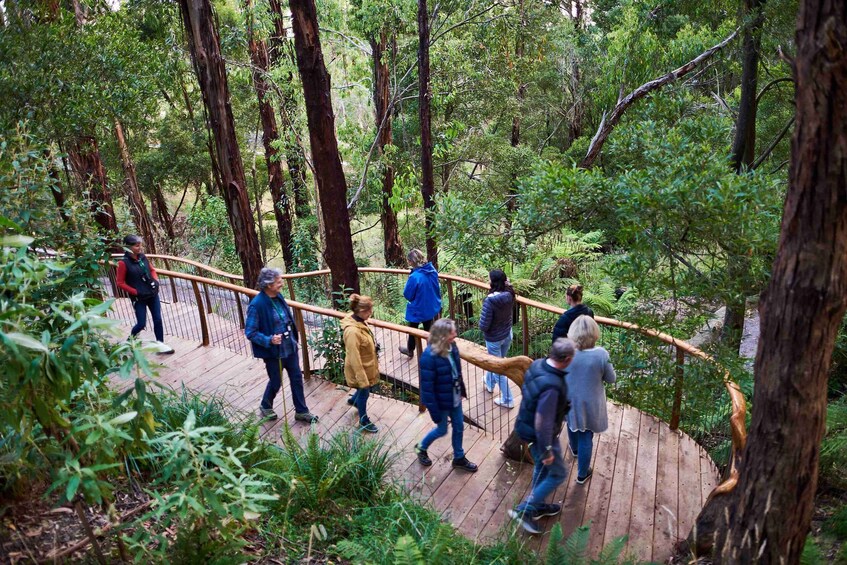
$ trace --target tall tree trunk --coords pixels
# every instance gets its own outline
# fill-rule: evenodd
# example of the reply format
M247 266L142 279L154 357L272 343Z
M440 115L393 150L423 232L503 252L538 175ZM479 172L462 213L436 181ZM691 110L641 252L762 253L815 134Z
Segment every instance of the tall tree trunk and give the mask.
M154 187L154 205L169 240L172 241L175 239L175 234L173 224L173 220L168 211L167 203L161 188L161 185L157 183Z
M525 42L524 37L526 22L524 0L519 0L518 5L519 18L515 41L515 65L518 84L516 95L517 111L513 118L510 144L514 149L520 144L522 104L526 93L526 84L523 80L521 63L523 58ZM512 218L517 209L518 198L517 189L518 180L516 175L512 175L507 197L506 206L507 211L506 218L506 228L505 239L509 237L511 232Z
M306 183L306 162L304 150L298 141L296 125L290 117L297 114L297 102L294 96L289 96L287 90L283 89L283 95L281 113L283 124L287 131L285 147L285 156L294 197L294 209L296 218L301 218L311 215L308 190ZM282 8L279 0L269 0L272 18L274 26L270 36L269 58L271 65L276 66L290 50L286 50L287 36ZM297 66L296 57L290 56L292 66ZM294 74L289 72L288 77L290 83L294 81Z
M298 68L303 86L311 148L326 236L325 258L331 274L333 292L343 292L346 288L359 293L358 271L354 258L349 216L346 204L346 181L342 167L335 133L334 116L331 100L331 89L330 78L324 63L319 34L315 0L291 0L290 5L291 10Z
M246 187L246 180L233 119L224 60L221 54L219 37L210 0L179 0L180 9L185 28L193 63L199 82L208 119L214 138L218 165L220 169L224 198L237 252L242 266L246 286L254 286L263 265Z
M105 170L101 158L95 136L78 136L73 141L69 154L72 167L77 175L84 195L90 202L95 221L101 226L106 234L111 237L117 234L118 230Z
M752 13L754 20L745 28L742 43L742 60L741 94L730 161L736 174L742 174L751 169L755 158L758 65L760 53L760 37L763 20L762 7L766 0L742 0L742 18L749 17ZM746 309L744 296L737 296L727 301L725 318L721 334L721 342L728 347L737 352L740 346ZM731 277L743 277L749 268L749 260L745 257L737 257L726 266Z
M791 165L779 245L770 282L761 302L761 335L756 356L752 422L746 446L742 456L738 485L728 494L712 496L697 520L695 547L701 555L713 550L718 563L798 563L810 525L818 477L820 443L825 430L827 382L833 348L847 305L847 200L843 187L847 186L847 3L818 0L805 0L800 3L796 37L797 53L794 62L796 125L792 140Z
M288 196L285 191L285 183L278 150L273 146L279 139L274 110L270 103L269 86L265 77L269 68L268 52L265 42L256 39L253 29L252 0L245 0L245 10L248 15L248 47L252 64L252 77L258 100L259 110L263 133L262 137L268 174L269 185L273 202L273 210L277 225L286 271L290 273L293 269L292 236L292 221Z
M373 63L375 119L378 139L377 144L380 154L384 156L385 146L392 144L392 110L389 66L386 60L386 35L383 31L378 39L371 37ZM399 229L396 215L390 204L390 199L393 195L394 175L394 167L385 162L383 172L383 182L381 216L384 240L384 258L387 266L405 266L406 263L399 235Z
M427 4L427 0L418 0L418 8L417 19L419 39L418 60L419 88L419 116L421 135L421 191L424 205L427 255L433 266L438 267L438 251L435 236L435 212L433 158L433 149L431 127L430 59L429 53L430 41L430 35Z
M130 210L136 226L144 240L146 249L153 254L157 253L155 238L155 231L137 182L136 171L129 152L121 122L116 118L115 123L115 132L125 178L124 187L130 206Z

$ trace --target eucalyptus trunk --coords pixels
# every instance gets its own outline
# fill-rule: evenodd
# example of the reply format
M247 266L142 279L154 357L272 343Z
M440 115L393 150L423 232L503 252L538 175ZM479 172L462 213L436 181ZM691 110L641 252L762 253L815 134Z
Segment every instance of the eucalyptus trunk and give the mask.
M130 205L130 211L136 227L144 241L145 248L149 253L156 254L157 252L154 228L138 185L135 167L130 155L122 125L120 121L115 119L115 133L124 173L124 190Z
M106 171L103 164L95 136L81 135L74 139L69 150L71 165L79 180L83 194L90 202L93 216L96 222L103 230L107 236L115 236L118 230L110 191L108 187Z
M377 128L377 145L380 155L384 155L385 147L392 143L392 120L393 106L391 96L389 66L386 59L387 55L386 49L387 41L386 35L383 31L378 40L371 37L371 43L373 63L375 120ZM395 171L391 163L383 163L383 171L381 221L383 229L384 251L384 258L387 266L405 266L406 263L399 234L399 228L396 214L391 206L390 201L393 194L394 178Z
M418 59L419 89L419 116L421 136L421 190L424 206L426 238L426 246L428 259L437 269L438 265L438 251L435 236L435 212L434 189L433 150L431 127L430 58L429 50L430 44L430 36L427 0L418 0L417 22L419 38Z
M812 518L817 487L820 446L825 429L828 378L834 346L847 304L847 198L843 197L847 179L847 49L847 3L807 0L801 2L797 25L794 66L796 125L792 141L788 192L786 196L780 239L772 276L760 304L761 334L756 358L752 421L745 448L742 453L737 486L727 494L711 496L698 518L691 539L699 555L712 554L717 563L799 563Z
M331 275L333 293L341 293L345 291L359 292L358 270L355 263L349 217L346 201L347 184L342 167L335 133L334 116L331 100L331 84L322 54L316 8L314 0L290 0L297 62L305 97L307 118L314 168L325 235L326 246L324 256Z
M262 137L268 176L268 181L273 203L273 210L279 235L286 271L290 273L293 269L292 234L292 221L288 195L285 190L285 182L279 152L274 145L279 143L279 135L274 110L270 102L270 86L266 78L269 67L268 51L265 42L256 39L253 28L252 0L245 0L245 7L249 20L247 28L248 36L248 45L252 66L252 78L258 99L259 111L262 127Z
M246 180L233 118L225 66L220 47L219 37L210 0L178 0L194 67L198 78L209 123L213 135L223 194L238 256L242 266L246 286L254 286L263 265L256 231L248 196Z
M297 114L297 101L287 88L283 88L280 113L284 127L287 131L284 148L288 171L294 197L294 210L296 218L302 218L313 214L309 205L308 188L306 182L306 162L304 150L299 141L295 122L292 117ZM274 26L270 35L269 56L270 63L274 66L278 65L287 54L293 67L297 65L296 56L287 48L288 44L287 33L285 28L283 11L279 0L268 0ZM294 83L294 74L290 71L287 76L289 83Z

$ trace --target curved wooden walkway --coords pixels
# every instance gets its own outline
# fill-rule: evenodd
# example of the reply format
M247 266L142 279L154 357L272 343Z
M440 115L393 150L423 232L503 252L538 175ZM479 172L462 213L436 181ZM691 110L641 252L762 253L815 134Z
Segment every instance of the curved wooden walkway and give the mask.
M704 450L685 434L671 431L667 424L633 408L609 402L610 430L596 437L592 479L584 485L575 484L575 463L564 445L570 478L556 491L553 501L563 503L562 515L541 521L548 533L558 519L567 538L579 525L591 524L590 547L593 555L619 535L630 536L626 552L644 561L664 561L671 555L674 544L688 533L705 500L718 481L717 469ZM425 469L417 463L413 447L433 425L428 415L405 403L373 394L369 403L369 415L380 428L380 435L398 456L391 473L420 501L435 508L466 537L484 542L511 535L526 535L509 522L505 511L524 497L530 488L532 466L507 460L499 452L501 441L472 426L466 426L464 445L469 458L480 466L474 475L452 470L449 435L436 442L430 449L433 466ZM153 356L159 365L157 381L163 385L222 396L238 411L256 411L267 380L264 363L224 348L199 346L196 342L169 336L167 341L177 350L172 356ZM306 380L307 405L321 418L314 430L323 437L351 430L356 422L356 410L346 404L348 389L315 377ZM283 398L286 409L285 421L291 422L295 434L306 435L310 426L294 421L287 378L283 378L283 391L276 401L276 411L282 416ZM384 348L379 364L386 368L412 361L395 353L396 347ZM281 420L263 425L262 436L269 441L279 441ZM549 535L526 538L531 548L545 549ZM480 389L481 372L465 376L470 388ZM230 339L237 340L237 328L230 329ZM146 331L141 337L153 338Z

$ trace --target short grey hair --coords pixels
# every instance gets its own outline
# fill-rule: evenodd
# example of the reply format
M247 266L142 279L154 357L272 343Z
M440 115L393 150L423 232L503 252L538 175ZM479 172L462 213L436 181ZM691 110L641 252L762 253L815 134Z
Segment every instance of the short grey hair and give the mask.
M552 345L548 357L553 360L558 362L562 362L569 358L572 358L575 354L575 350L576 348L574 343L571 339L562 337L557 339Z
M264 289L271 284L279 277L283 274L280 269L265 267L267 268L262 268L259 274L257 282L257 286L260 291Z

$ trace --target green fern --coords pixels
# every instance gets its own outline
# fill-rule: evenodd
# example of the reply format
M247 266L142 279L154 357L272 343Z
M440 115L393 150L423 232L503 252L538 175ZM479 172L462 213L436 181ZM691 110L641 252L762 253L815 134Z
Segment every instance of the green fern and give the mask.
M590 521L589 524L578 527L565 541L561 552L562 559L558 563L578 564L584 563L586 559L590 534ZM557 565L553 562L547 561L547 565Z
M424 565L424 561L423 556L417 544L412 537L408 535L404 535L397 539L394 550L394 565Z
M621 555L628 541L628 536L624 535L614 539L603 547L597 559L592 561L592 565L616 565L621 562ZM631 560L625 560L628 562Z
M545 557L545 563L548 565L555 565L564 563L568 563L566 553L564 547L561 543L563 535L561 523L557 522L551 531Z

